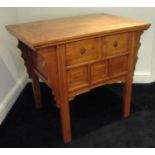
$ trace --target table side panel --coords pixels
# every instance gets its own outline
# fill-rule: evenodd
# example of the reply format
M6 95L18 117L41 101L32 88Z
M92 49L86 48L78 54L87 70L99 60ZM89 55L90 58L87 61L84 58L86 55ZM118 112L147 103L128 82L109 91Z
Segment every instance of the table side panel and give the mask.
M48 47L44 48L32 53L33 67L34 73L35 71L37 75L51 88L53 94L57 104L58 107L59 105L59 95L58 78L58 69L57 54L57 50L56 46L50 46L52 47Z

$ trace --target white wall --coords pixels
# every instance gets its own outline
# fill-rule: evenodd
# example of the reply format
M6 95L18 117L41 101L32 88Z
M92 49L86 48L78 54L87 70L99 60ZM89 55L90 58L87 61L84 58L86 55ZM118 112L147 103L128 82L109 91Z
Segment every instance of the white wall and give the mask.
M66 8L60 7L62 8L0 8L0 89L1 87L0 96L0 122L2 121L11 107L25 85L27 81L27 76L23 62L20 56L20 51L15 47L17 44L17 40L5 30L5 25L23 22L46 19L54 18L58 18L68 16L69 16L98 13L106 13L118 15L137 19L146 21L152 24L151 28L143 34L141 41L142 45L139 51L139 59L137 64L134 78L134 82L145 83L155 81L155 52L153 52L155 49L154 41L155 43L155 22L154 18L155 12L155 8Z
M16 46L17 42L15 38L10 35L5 29L5 25L12 24L17 22L17 9L15 8L0 8L0 122L3 120L6 115L23 88L25 84L26 78L25 70L22 59L20 58L20 54L19 50L17 50Z

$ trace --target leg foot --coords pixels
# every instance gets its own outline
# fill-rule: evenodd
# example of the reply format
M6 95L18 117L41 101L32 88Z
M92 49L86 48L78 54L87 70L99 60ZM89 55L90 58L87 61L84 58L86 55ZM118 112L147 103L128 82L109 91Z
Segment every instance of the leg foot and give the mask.
M61 103L60 112L61 123L62 131L63 139L64 143L68 143L71 142L72 138L71 137L71 130L70 119L70 115L69 104L70 103L66 102L62 104Z
M128 83L128 80L125 84L124 88L123 103L123 117L128 117L130 114L131 100L132 87L132 83L129 81Z

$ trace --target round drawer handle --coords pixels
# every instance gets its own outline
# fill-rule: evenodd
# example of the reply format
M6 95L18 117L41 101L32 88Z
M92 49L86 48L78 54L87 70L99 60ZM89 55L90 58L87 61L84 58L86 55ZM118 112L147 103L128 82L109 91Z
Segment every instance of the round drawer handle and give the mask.
M114 40L113 45L115 48L118 46L118 42L116 41L115 42Z
M80 54L83 55L86 53L86 49L85 48L81 48L80 50Z

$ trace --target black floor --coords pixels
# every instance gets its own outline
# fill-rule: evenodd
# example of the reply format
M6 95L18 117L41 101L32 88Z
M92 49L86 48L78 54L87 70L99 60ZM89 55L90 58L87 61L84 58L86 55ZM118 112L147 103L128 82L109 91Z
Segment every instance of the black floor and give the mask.
M73 138L72 143L65 145L62 140L59 119L59 114L52 97L49 88L43 84L41 84L42 95L43 99L43 108L40 110L36 110L34 104L32 88L30 82L25 88L9 113L7 117L3 123L0 127L0 147L48 147L155 147L155 83L149 84L137 84L133 85L132 108L131 116L129 118L125 119L121 117L122 101L122 85L118 84L113 85L109 85L98 88L77 97L70 103L71 113L72 134Z

